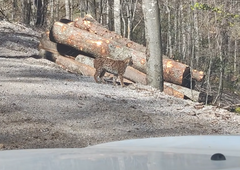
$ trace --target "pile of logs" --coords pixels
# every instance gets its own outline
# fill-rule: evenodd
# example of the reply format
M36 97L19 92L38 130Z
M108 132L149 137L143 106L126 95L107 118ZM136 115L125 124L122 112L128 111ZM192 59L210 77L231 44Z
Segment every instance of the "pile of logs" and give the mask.
M129 83L136 82L143 84L147 84L146 79L146 64L147 60L145 55L146 47L129 40L105 28L91 17L87 15L83 18L79 18L75 21L71 21L64 19L54 23L50 31L43 34L39 45L40 54L46 58L57 63L64 68L72 72L89 76L93 76L95 71L93 67L93 59L99 56L113 58L116 59L124 59L129 56L132 56L134 63L132 67L127 67L124 77L124 81ZM204 77L204 73L202 71L192 70L189 66L163 56L164 86L164 92L171 95L181 98L188 98L195 101L204 102L206 95L201 92L196 91L188 88L194 87L194 81L202 81Z

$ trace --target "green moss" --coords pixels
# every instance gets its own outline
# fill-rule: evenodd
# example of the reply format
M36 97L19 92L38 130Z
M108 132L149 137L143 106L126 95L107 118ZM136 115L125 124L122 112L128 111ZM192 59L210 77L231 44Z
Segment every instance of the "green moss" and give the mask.
M240 114L240 107L236 107L235 112L239 114Z

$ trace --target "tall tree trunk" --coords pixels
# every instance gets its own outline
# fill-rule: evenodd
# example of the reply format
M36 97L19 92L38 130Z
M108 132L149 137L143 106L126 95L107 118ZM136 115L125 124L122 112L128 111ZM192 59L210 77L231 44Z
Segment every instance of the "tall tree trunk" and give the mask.
M54 10L54 0L50 0L50 16L51 26L54 22L55 20L54 17L55 19Z
M109 1L108 2L108 26L109 30L113 31L114 29L114 10L111 9L114 9L114 4L113 0Z
M70 7L70 20L73 20L73 0L71 0L69 1L70 5L69 3Z
M79 8L80 10L80 16L83 17L87 14L87 0L80 0Z
M210 53L209 58L209 64L208 68L206 82L207 80L206 84L207 82L206 93L207 97L206 98L205 104L209 103L208 102L208 98L210 91L211 93L211 89L210 78L211 74L212 60L212 56ZM211 41L210 34L208 31L208 48L209 52L212 50L211 45Z
M14 22L15 19L17 7L17 0L12 0L12 13L11 18Z
M65 12L65 17L66 19L70 19L70 9L69 0L65 0L65 10L66 14Z
M95 0L88 0L87 5L88 10L87 8L87 14L89 14L94 18L96 18L96 7Z
M132 35L131 30L132 24L131 19L132 15L131 17L132 11L131 10L131 6L130 2L126 5L127 17L127 38L130 39L131 39L131 33Z
M58 20L60 19L59 12L59 7L60 9L59 5L60 7L59 2L59 0L56 0L56 15L57 15L55 19Z
M181 36L182 34L181 38L182 40L181 47L182 45L181 51L183 61L184 60L186 60L186 52L187 50L186 37L185 21L185 17L184 14L182 1L180 1L181 5L180 3L181 17Z
M41 26L39 27L46 25L47 8L48 6L48 0L35 0L35 4L37 8L37 19L35 25L37 26Z
M129 0L131 1L126 1L126 5L127 21L127 38L131 40L132 38L133 24L135 17L137 4L138 2L138 0L136 0L134 3L133 0Z
M178 19L179 17L178 12L179 14L178 10L179 12L178 6L179 6L178 2L179 2L178 0L174 0L174 5L175 3L174 10L174 29L173 27L174 31L174 39L173 50L176 55L177 51L179 48L178 49L179 44L178 33L179 35L178 28L179 30L178 25ZM174 56L171 57L174 58Z
M190 7L191 5L190 3L187 7L187 21L186 25L187 29L186 37L187 41L186 44L187 42L187 52L186 50L187 54L186 63L190 65L190 62L193 51L192 50L192 45L194 45L193 42L193 37L192 33L193 25L192 12Z
M109 11L108 7L109 9L108 4L108 0L102 0L102 20L101 24L106 27L108 27L109 20L107 19L109 19L108 16L108 9Z
M120 13L121 9L120 11L121 7L120 0L114 0L114 30L117 34L121 35L121 15Z
M171 9L168 7L170 6L168 0L166 1L166 5L168 16L168 29L167 33L168 31L167 36L168 34L167 41L167 49L166 51L169 57L172 57L172 43L171 28L172 30L171 23Z
M31 1L29 0L22 0L22 9L23 13L22 11L23 17L22 15L23 22L24 24L29 25L30 24L31 14Z
M233 68L234 72L233 70L235 76L236 74L237 76L237 51L238 47L237 40L236 38L234 41L234 61Z
M221 99L223 84L223 74L224 68L223 63L224 65L223 60L222 45L222 37L223 39L220 29L222 28L219 28L218 33L218 37L216 39L217 48L219 52L219 54L218 52L220 62L219 75L219 83L218 88L217 95L213 103L214 105L218 100L222 100Z
M196 62L196 66L198 66L199 60L199 31L198 18L198 14L196 10L194 10L193 13L193 20L194 30L194 34L192 34L194 41L193 40L194 44L192 44L192 46L194 45L194 51L191 52L194 53L195 58ZM194 0L193 0L193 4L194 4L198 1Z
M179 8L177 6L178 12L178 16L177 20L178 24L178 35L177 33L178 37L177 35L178 43L178 51L177 49L179 55L183 54L182 51L182 37L181 39L182 35L182 29L183 29L181 24L183 23L181 22L182 16L182 7L181 2L180 0L179 5L180 3Z
M161 31L160 22L160 12L158 2L158 0L143 0L142 3L145 25L146 41L147 51L146 49L147 61L147 80L148 84L156 88L161 90L159 91L163 91L163 72L162 51ZM153 30L152 28L154 28L154 32Z
M126 21L123 15L123 3L121 6L121 18L123 26L122 30L123 30L122 36L125 37L126 37Z

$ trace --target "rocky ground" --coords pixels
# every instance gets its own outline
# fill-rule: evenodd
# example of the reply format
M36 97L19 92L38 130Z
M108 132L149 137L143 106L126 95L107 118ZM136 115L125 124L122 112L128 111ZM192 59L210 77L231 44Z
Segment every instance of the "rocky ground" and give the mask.
M205 106L201 109L196 109L197 103L186 100L178 99L164 94L150 87L136 84L123 88L109 84L98 84L94 82L93 78L79 75L72 74L63 70L55 64L45 59L36 58L38 41L40 33L18 24L11 24L4 21L0 21L0 120L0 149L6 150L11 149L46 148L86 147L87 146L105 142L136 138L188 135L231 134L240 134L240 116L214 106Z

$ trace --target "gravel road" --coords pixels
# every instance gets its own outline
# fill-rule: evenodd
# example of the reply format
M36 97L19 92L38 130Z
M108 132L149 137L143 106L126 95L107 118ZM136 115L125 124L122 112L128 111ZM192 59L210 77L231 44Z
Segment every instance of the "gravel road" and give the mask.
M164 94L150 87L137 84L134 84L124 88L110 84L98 84L94 82L93 78L80 75L76 75L63 70L55 64L45 59L36 59L28 56L37 55L37 49L39 33L18 24L10 24L1 20L0 27L0 99L0 149L6 150L11 149L46 148L55 148L84 147L105 142L136 138L188 135L229 134L240 134L240 116L222 109L217 108L213 106L204 106L201 110L194 107L199 104L186 100L178 99Z

